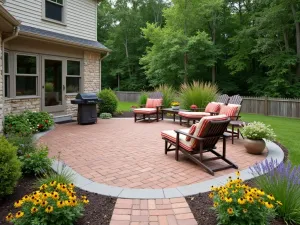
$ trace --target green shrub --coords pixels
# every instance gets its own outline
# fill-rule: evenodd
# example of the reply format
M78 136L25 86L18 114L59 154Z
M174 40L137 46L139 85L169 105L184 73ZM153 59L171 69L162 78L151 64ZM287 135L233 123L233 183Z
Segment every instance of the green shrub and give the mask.
M17 115L10 114L6 116L5 117L4 128L4 132L7 134L17 134L21 136L28 136L32 134L33 133L44 131L49 129L54 123L53 118L46 112L36 112L26 111L22 113Z
M260 140L264 138L264 139L273 141L276 137L276 136L273 129L269 126L271 125L265 125L264 123L255 121L244 126L241 132L242 132L243 136L246 138L254 140Z
M110 113L112 114L117 110L118 102L117 96L115 94L111 89L105 89L103 90L96 95L103 101L100 103L99 104L99 109L100 113Z
M23 173L28 174L32 174L37 175L44 174L51 170L52 161L48 156L48 147L44 146L38 146L33 152L25 154L26 155L20 156L19 157L19 158L22 163L22 169Z
M23 136L28 136L35 132L35 129L31 124L28 119L29 118L26 118L24 114L14 115L12 114L10 114L5 116L4 127L4 132L7 134L17 134Z
M108 119L112 118L112 115L109 113L101 113L100 116L101 119Z
M46 112L37 112L25 111L23 114L29 121L32 126L33 127L37 130L34 131L38 131L40 132L44 131L49 130L50 127L54 125L54 122L52 116L50 116L50 114Z
M171 104L175 99L176 98L175 91L171 86L164 85L160 85L159 88L156 89L156 92L158 92L162 93L163 97L163 106L169 108L171 107Z
M16 134L9 134L8 136L7 134L7 139L10 143L16 147L17 147L17 155L20 156L30 153L34 151L35 151L36 145L36 144L33 139L33 135L23 136Z
M186 109L190 109L191 104L192 105L197 105L199 109L200 108L205 108L208 103L215 100L217 95L218 90L216 85L209 83L197 82L195 81L191 84L184 84L181 86L180 93L180 98L181 106Z
M7 215L6 220L11 222L16 225L61 225L67 225L74 224L76 220L83 215L84 209L84 205L90 203L86 196L77 196L73 184L61 184L54 181L52 182L43 184L39 189L39 190L25 196L21 199L15 202L14 206L20 210L14 215L11 213Z
M254 181L257 186L274 195L274 197L282 203L282 206L276 210L279 217L283 218L286 224L300 224L300 166L294 166L289 162L279 164L274 160L270 161L266 160L250 168L255 176L257 176Z
M21 164L17 157L17 148L7 141L4 137L0 137L0 197L3 196L14 193L13 192L13 190L17 183L21 175Z
M56 172L52 170L45 174L41 177L37 179L36 186L39 187L43 185L45 183L49 183L53 181L55 181L58 183L63 183L65 184L74 182L74 178L75 174L65 166L67 165L63 163L59 162L57 165Z
M146 92L142 92L139 98L138 103L140 105L145 105L147 101L148 97L148 94Z
M275 210L280 207L281 203L276 200L273 195L265 190L250 187L244 183L241 179L237 178L233 180L230 178L227 183L223 186L217 187L212 186L212 192L208 196L213 199L213 209L216 211L217 215L218 224L243 225L266 225L270 220L274 218L276 214ZM240 172L237 172L238 177Z

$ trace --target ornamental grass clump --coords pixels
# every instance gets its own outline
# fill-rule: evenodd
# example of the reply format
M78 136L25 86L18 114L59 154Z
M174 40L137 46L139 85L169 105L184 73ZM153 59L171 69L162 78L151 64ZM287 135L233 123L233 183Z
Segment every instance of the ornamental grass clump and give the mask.
M172 100L173 102L176 96L175 91L171 86L165 85L161 85L154 91L162 93L163 99L163 103L162 105L167 108L169 108L171 106Z
M21 199L15 202L14 206L18 211L14 214L10 213L6 216L6 220L11 222L16 225L36 225L41 224L46 225L50 225L54 224L59 225L66 225L73 224L79 217L83 215L84 205L90 203L86 196L77 197L73 184L66 184L58 183L55 181L51 181L50 183L44 184L41 186L39 190L25 196Z
M215 84L200 82L195 81L191 84L184 84L181 86L180 93L180 102L182 103L182 107L189 110L191 105L196 105L200 108L205 108L208 103L214 101L216 98L218 90L217 86Z
M244 127L241 131L244 137L254 140L259 140L264 139L272 141L273 140L277 137L276 136L273 129L272 129L270 125L267 125L261 122L257 122L255 121L244 126Z
M272 159L273 160L266 160L251 167L252 173L256 176L255 182L258 187L263 189L268 192L273 193L276 198L277 199L282 202L283 206L276 209L278 216L284 219L287 224L300 224L300 166L292 166L291 162L281 163L277 163L277 161Z
M217 187L212 186L211 191L209 197L213 199L213 209L217 212L217 216L218 224L227 225L227 224L234 225L263 225L267 224L271 219L275 217L275 210L283 204L276 200L273 194L262 189L253 188L244 183L239 177L239 172L237 172L237 178L233 179L229 178L228 182L223 186Z

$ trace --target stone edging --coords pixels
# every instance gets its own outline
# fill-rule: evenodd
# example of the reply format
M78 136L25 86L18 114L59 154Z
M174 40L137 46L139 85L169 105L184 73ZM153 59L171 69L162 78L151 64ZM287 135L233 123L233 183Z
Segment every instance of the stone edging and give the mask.
M224 184L227 180L229 176L235 177L235 173L232 173L205 181L189 185L181 186L174 188L152 189L139 189L125 188L113 186L108 185L95 182L82 176L75 171L71 167L64 165L67 170L71 171L74 175L74 184L79 188L91 192L99 194L121 198L140 199L155 199L172 198L183 197L210 191L210 188L212 185L217 186ZM265 160L276 160L279 164L284 160L284 154L282 150L279 146L272 142L266 142L266 146L268 150L268 154ZM254 178L254 175L252 175L250 168L240 171L240 178L244 180L248 180ZM52 167L56 172L61 171L63 164L54 159ZM37 134L35 137L36 140L45 135L51 131L49 131Z

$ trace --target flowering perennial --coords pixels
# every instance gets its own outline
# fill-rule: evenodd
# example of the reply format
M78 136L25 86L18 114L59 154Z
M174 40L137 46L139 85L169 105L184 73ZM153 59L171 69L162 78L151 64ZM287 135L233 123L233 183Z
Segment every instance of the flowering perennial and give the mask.
M52 224L56 221L63 225L72 224L78 218L82 215L84 209L84 205L90 203L86 196L77 197L73 184L63 184L53 181L48 184L43 184L39 189L39 190L25 196L19 200L14 203L14 207L20 210L15 214L9 213L6 217L6 221L9 221L17 225L38 223L47 224Z
M264 139L272 141L273 140L277 137L276 136L273 130L270 126L271 125L265 125L264 123L260 122L253 122L244 126L244 127L241 132L242 132L243 136L249 139L256 140L260 140L264 138Z
M283 204L276 200L272 194L265 193L265 191L257 188L253 188L244 183L239 177L239 172L236 172L237 178L233 180L230 176L228 182L224 186L216 187L212 186L209 195L209 197L213 199L213 209L217 212L219 224L251 224L260 225L267 224L268 220L275 216L275 209L281 206Z

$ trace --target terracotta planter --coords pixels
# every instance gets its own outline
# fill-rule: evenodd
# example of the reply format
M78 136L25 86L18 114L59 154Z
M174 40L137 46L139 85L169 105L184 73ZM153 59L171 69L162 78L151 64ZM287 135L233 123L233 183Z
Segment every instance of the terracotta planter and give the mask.
M264 150L266 146L265 141L261 139L261 140L244 139L244 147L246 148L247 152L251 154L255 154L257 155L262 154L262 153Z

